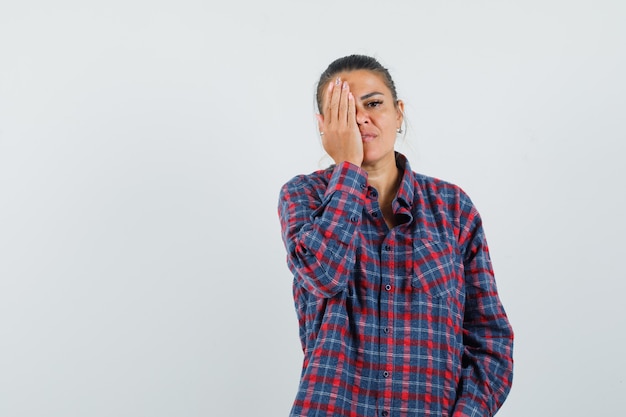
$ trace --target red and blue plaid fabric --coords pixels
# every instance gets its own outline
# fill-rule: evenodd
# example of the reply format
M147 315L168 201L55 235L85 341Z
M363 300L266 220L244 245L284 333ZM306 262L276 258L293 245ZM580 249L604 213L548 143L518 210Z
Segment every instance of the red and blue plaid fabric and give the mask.
M487 246L479 214L466 194L457 186L412 172L405 156L397 154L398 165L403 172L401 185L393 204L393 210L400 224L390 230L385 223L377 199L377 191L367 184L367 172L347 162L307 175L298 176L284 185L280 193L279 212L288 265L294 276L293 291L304 356L301 380L291 415L312 417L419 416L492 416L505 400L512 382L513 333L498 296Z

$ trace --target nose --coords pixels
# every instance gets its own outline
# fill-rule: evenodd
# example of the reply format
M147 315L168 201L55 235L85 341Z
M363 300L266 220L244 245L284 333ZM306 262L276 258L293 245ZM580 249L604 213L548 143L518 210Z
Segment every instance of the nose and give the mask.
M358 125L369 123L369 117L367 113L361 106L357 106L356 109L356 121Z

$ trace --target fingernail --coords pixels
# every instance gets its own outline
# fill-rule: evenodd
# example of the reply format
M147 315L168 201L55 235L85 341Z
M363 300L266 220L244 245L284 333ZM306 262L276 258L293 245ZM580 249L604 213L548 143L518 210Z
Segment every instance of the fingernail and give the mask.
M344 80L342 88L345 89L349 88L348 87L348 83L345 81Z
M336 86L340 85L341 81L340 77L337 77L335 81L335 85L338 85Z

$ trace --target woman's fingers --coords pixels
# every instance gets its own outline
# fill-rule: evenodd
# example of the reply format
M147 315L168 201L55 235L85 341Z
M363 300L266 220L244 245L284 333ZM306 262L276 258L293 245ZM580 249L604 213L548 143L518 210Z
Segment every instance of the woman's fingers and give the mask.
M362 162L363 156L363 147L358 126L356 122L356 104L348 83L337 78L335 81L329 83L324 99L324 115L318 115L318 126L323 133L322 138L323 147L336 163L343 161L348 161L359 166Z
M353 94L349 91L348 92L348 97L347 120L348 126L352 127L356 127L357 126L356 119L356 113L355 102Z
M328 118L327 122L332 123L338 120L339 114L339 104L341 97L341 81L338 77L334 82L329 83L329 91L327 91L328 103Z
M348 96L350 92L348 84L345 80L341 85L340 96L338 114L337 119L340 124L340 126L344 126L348 121Z
M326 125L334 125L334 127L345 128L349 120L355 120L354 114L349 114L350 112L354 113L354 106L350 107L349 102L350 91L348 83L337 78L334 82L330 82L326 92L324 118Z

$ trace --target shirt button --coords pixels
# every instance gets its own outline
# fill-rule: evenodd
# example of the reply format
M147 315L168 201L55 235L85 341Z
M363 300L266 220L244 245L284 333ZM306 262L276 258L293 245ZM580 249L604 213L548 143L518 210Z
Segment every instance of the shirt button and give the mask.
M375 218L379 217L378 216L378 211L377 213L376 211L372 213L372 216Z
M390 372L384 371L383 374L384 377L387 378L388 378L390 374L388 373Z
M387 284L385 287L386 290L388 291L392 290L390 289L392 288L390 284Z
M392 248L388 245L385 245L384 248L385 251L390 251L391 249Z
M390 328L386 327L383 329L384 333L389 333L389 329Z
M361 185L360 183L360 188L363 189L367 188L366 187L366 184L362 183Z
M350 219L351 221L356 223L358 221L358 217L356 216L352 216Z
M387 417L389 414L389 412L385 410L386 411L382 411L382 414L381 412L382 417Z

